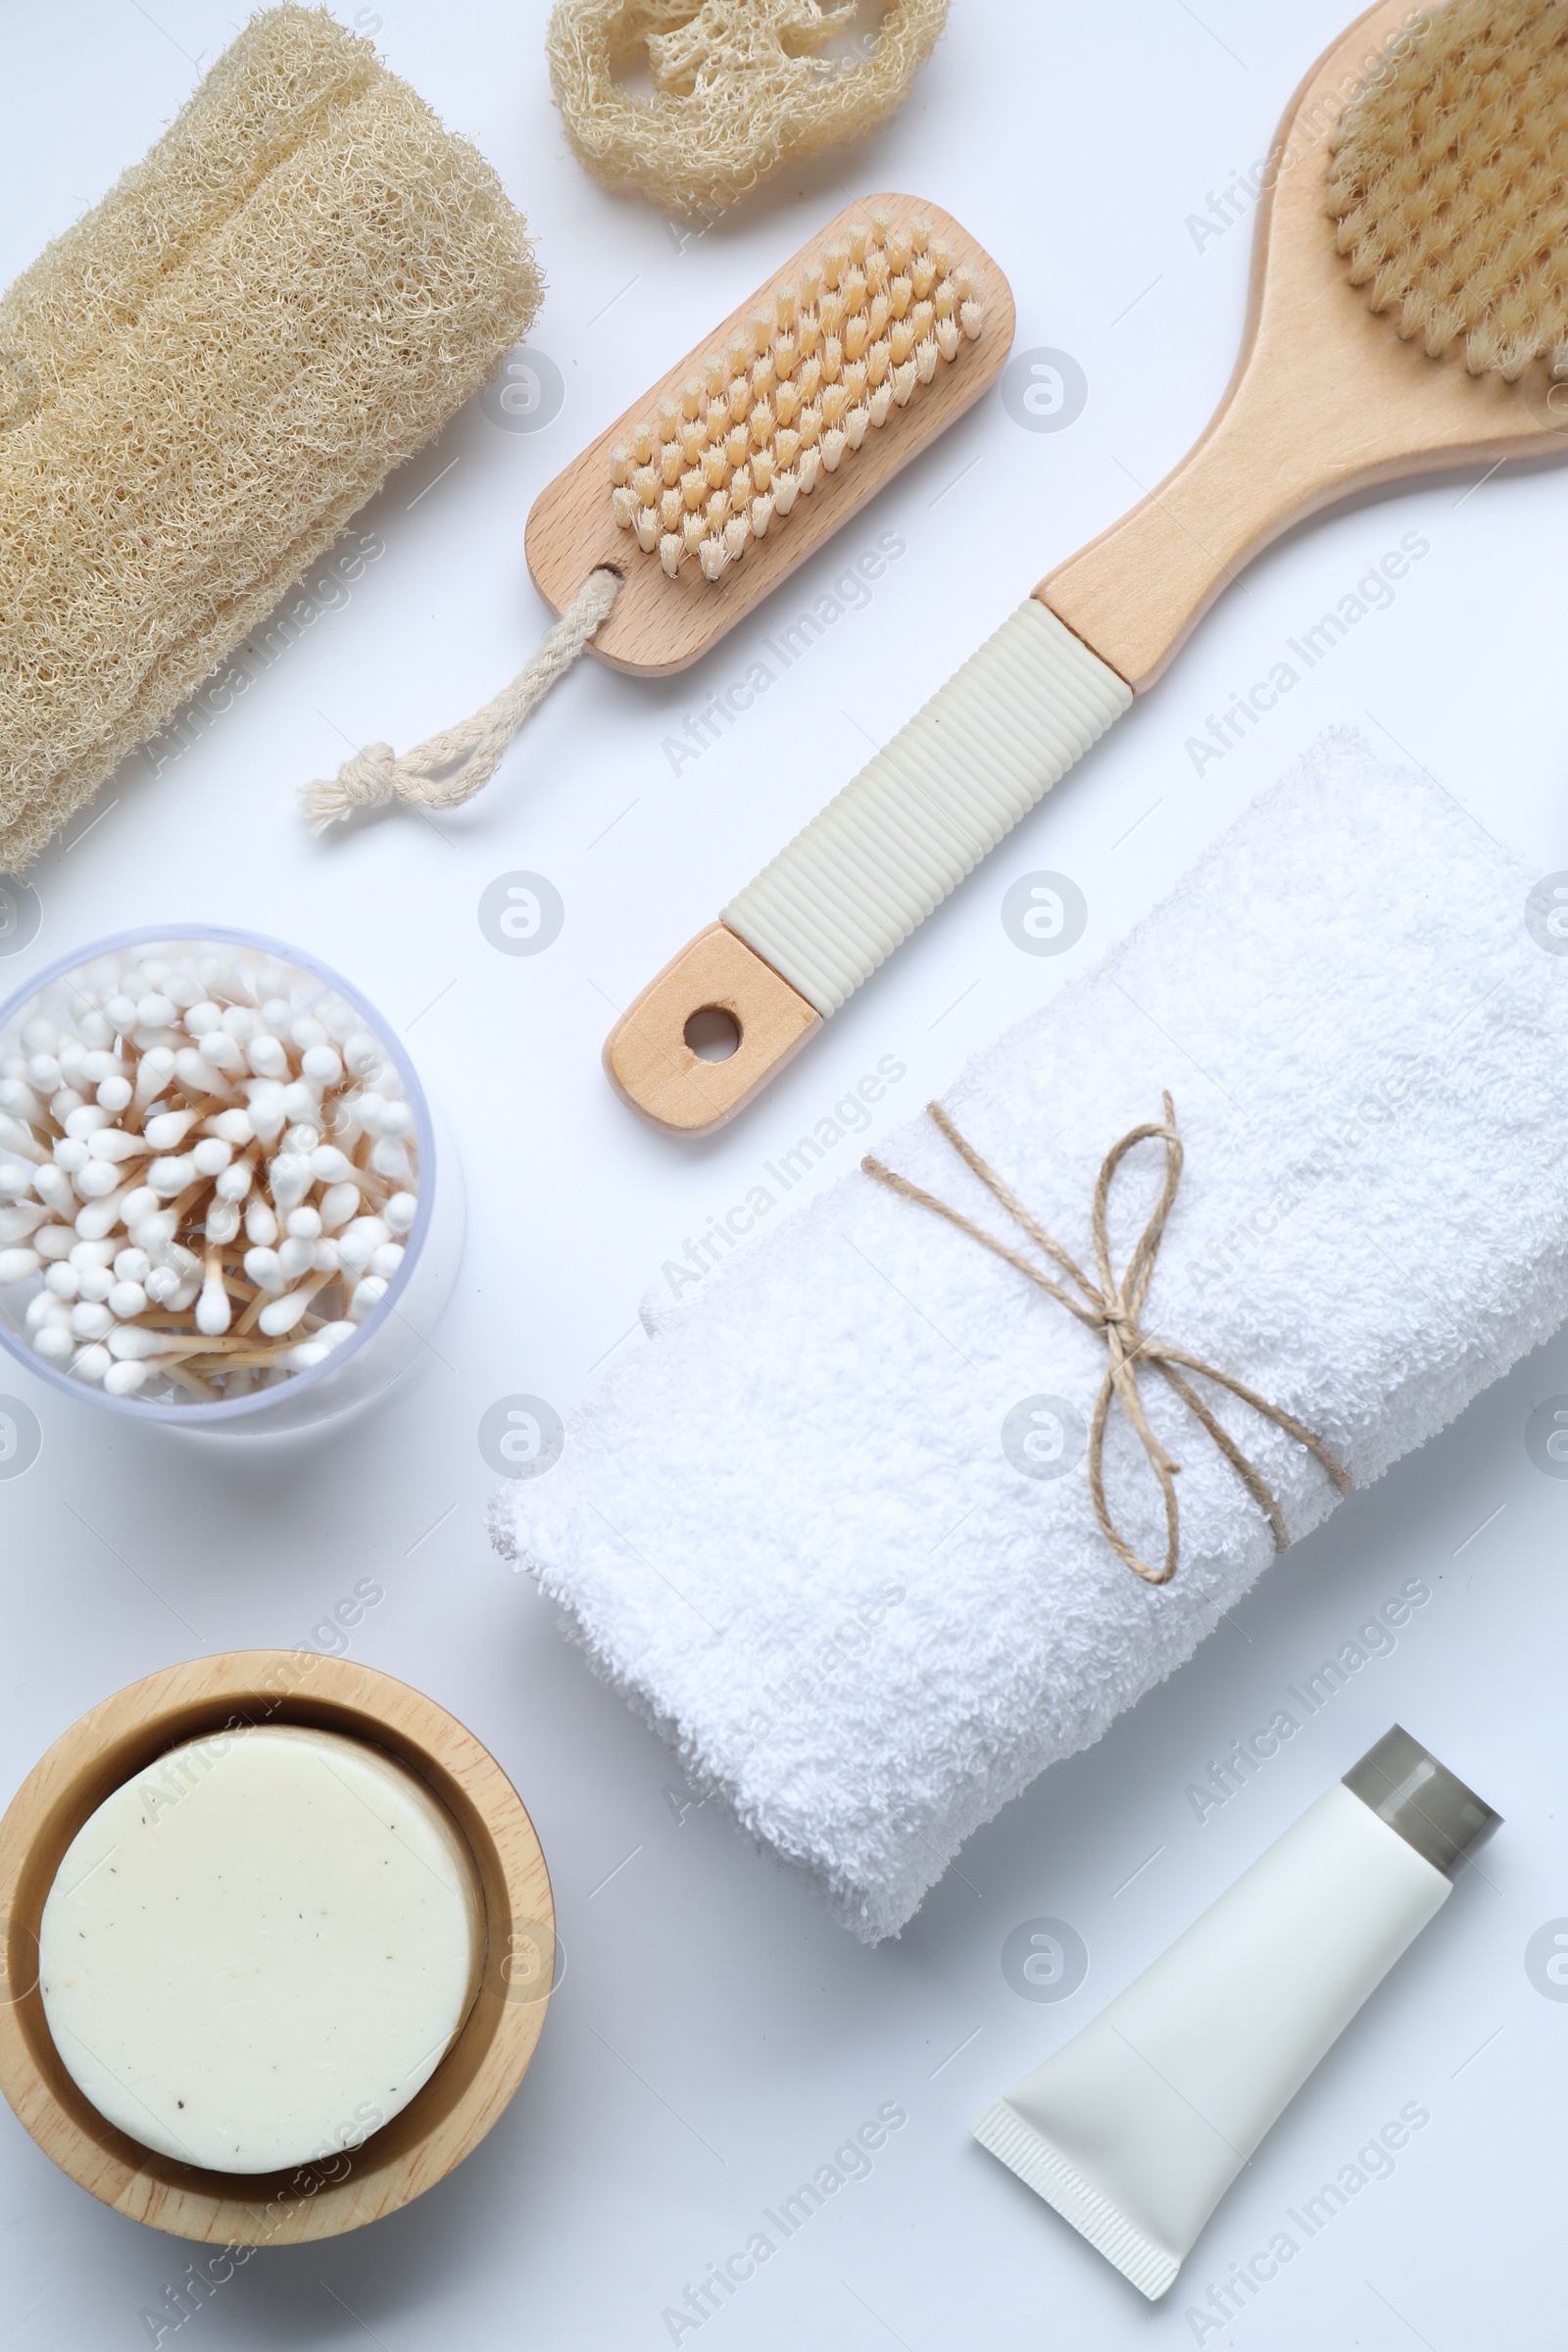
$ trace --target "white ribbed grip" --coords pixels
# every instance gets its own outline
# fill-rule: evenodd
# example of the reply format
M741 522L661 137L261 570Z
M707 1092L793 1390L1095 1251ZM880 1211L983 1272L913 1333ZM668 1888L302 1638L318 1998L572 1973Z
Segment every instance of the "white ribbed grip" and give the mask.
M1037 598L1031 596L894 738L723 910L721 920L825 1017L831 1015L1129 707L1132 690Z

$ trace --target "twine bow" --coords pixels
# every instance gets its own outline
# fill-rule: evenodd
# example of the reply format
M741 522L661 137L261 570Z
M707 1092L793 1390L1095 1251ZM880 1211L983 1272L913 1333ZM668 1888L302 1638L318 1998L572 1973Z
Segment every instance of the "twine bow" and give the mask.
M1162 1585L1173 1576L1179 1557L1179 1517L1174 1481L1181 1467L1164 1448L1147 1418L1137 1380L1141 1364L1159 1372L1239 1476L1269 1524L1277 1552L1289 1549L1289 1535L1276 1497L1255 1466L1183 1375L1189 1371L1223 1388L1312 1452L1342 1494L1351 1480L1321 1441L1298 1420L1218 1367L1142 1330L1140 1320L1163 1231L1180 1183L1184 1154L1170 1094L1163 1094L1164 1122L1137 1125L1114 1144L1101 1164L1093 1200L1092 1228L1099 1284L1091 1281L1062 1247L1050 1236L934 1102L926 1106L936 1126L1027 1238L1077 1286L1078 1298L1038 1265L949 1204L868 1155L861 1163L864 1171L896 1193L937 1213L1037 1284L1105 1341L1108 1362L1093 1413L1088 1455L1090 1486L1097 1520L1108 1543L1125 1565L1150 1584ZM1104 1497L1102 1442L1112 1398L1120 1403L1156 1475L1164 1506L1166 1544L1163 1566L1156 1570L1141 1558L1116 1529ZM1160 1195L1118 1281L1112 1270L1107 1220L1108 1200L1115 1173L1128 1152L1148 1139L1164 1143L1165 1172Z

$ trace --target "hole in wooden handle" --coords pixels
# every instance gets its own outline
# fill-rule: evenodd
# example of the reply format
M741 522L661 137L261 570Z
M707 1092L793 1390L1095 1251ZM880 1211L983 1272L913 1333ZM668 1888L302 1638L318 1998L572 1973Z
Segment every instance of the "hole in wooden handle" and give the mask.
M603 1054L607 1073L622 1099L648 1119L673 1133L701 1136L724 1124L766 1084L822 1023L817 1011L726 926L716 922L688 944L628 1008L608 1038Z
M741 1030L731 1011L717 1005L709 1005L700 1008L687 1019L683 1033L685 1043L700 1059L711 1063L727 1061L737 1051L741 1043Z

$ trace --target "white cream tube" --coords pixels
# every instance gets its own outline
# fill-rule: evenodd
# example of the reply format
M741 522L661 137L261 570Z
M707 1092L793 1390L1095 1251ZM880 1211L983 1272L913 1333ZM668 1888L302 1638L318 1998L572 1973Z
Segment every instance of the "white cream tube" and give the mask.
M1291 1828L1174 1944L1081 2032L978 2118L973 2132L1152 2300L1165 2293L1220 2198L1320 2059L1452 1890L1451 1869L1496 1824L1497 1816L1397 1726Z

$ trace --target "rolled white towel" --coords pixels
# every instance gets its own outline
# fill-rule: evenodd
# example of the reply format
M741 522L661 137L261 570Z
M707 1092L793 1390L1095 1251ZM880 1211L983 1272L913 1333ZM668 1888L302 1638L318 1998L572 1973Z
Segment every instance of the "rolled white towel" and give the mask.
M556 1468L496 1497L494 1539L563 1605L595 1667L666 1734L695 1785L723 1796L752 1834L817 1884L839 1918L869 1942L900 1930L966 1837L1050 1764L1086 1746L1194 1650L1274 1555L1265 1515L1157 1375L1141 1383L1151 1423L1179 1465L1180 1565L1158 1588L1124 1567L1099 1531L1078 1440L1106 1365L1104 1340L954 1227L857 1170L673 1310L572 1419ZM1091 1272L1094 1178L1108 1147L1173 1096L1187 1162L1150 1286L1143 1326L1246 1382L1319 1436L1361 1487L1440 1428L1568 1316L1568 963L1537 943L1525 919L1531 876L1434 784L1382 767L1357 738L1336 735L1235 825L1111 958L974 1059L944 1108L1050 1233ZM1280 1429L1198 1381L1301 1537L1338 1499L1320 1465ZM1013 1243L1000 1208L924 1116L879 1145L881 1159ZM1145 1452L1116 1408L1105 1445L1105 1489L1118 1525L1148 1561L1163 1556L1164 1519ZM1164 1152L1149 1142L1123 1164L1109 1219L1118 1271L1156 1195Z

